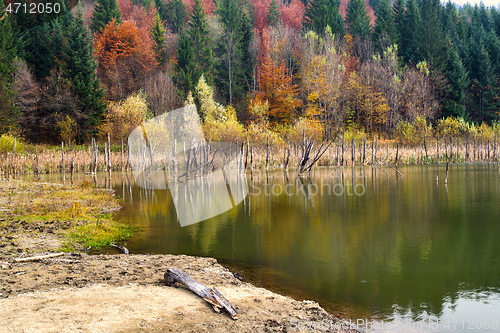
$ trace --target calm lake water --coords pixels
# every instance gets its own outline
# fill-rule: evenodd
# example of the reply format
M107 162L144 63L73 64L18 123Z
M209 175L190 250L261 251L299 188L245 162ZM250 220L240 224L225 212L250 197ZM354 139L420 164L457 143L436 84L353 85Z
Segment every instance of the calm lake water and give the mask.
M123 201L124 208L118 215L143 229L126 244L131 253L168 253L215 257L261 285L304 299L313 299L337 314L340 309L349 308L353 322L380 332L500 332L500 173L498 165L452 165L445 185L445 166L420 166L398 167L404 176L398 175L394 170L384 167L385 172L375 167L318 168L308 177L299 177L293 172L276 171L247 173L248 196L235 207L216 217L184 227L179 224L173 198L169 190L146 190L135 185L132 178L114 178L111 184Z

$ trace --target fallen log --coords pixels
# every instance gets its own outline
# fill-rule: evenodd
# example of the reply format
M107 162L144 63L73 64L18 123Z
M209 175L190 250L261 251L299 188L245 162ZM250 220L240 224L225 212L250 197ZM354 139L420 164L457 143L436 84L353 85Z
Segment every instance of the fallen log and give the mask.
M56 253L45 255L33 257L21 258L17 258L13 260L16 262L21 262L34 261L38 260L51 258L58 257L64 255L63 251L59 253Z
M130 254L129 250L125 247L120 245L112 244L110 245L118 249L124 254Z
M195 280L181 270L175 268L171 268L167 270L164 276L165 281L168 286L172 286L176 282L180 283L212 305L213 309L219 314L221 309L224 309L231 315L232 319L237 320L237 311L221 293L215 288L209 288Z

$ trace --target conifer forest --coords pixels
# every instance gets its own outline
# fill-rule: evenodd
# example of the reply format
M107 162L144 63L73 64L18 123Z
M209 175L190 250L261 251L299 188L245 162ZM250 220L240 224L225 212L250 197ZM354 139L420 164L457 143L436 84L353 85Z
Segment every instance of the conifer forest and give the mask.
M234 140L238 138L262 141L271 136L276 142L301 137L305 133L321 140L331 140L341 132L356 139L377 137L416 145L422 137L479 136L491 139L500 133L500 12L498 8L479 5L443 3L438 0L193 0L39 0L5 0L0 5L0 136L15 137L33 143L86 143L110 133L113 143L123 139L143 121L190 103L196 104L207 138L214 140Z

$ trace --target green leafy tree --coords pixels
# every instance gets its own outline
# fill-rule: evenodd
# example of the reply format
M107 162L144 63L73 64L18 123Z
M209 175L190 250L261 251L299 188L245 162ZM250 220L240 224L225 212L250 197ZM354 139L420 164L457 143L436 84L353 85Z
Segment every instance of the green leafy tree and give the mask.
M339 11L340 1L338 0L311 0L308 4L304 16L304 21L303 26L305 29L314 31L319 35L323 35L328 25L334 34L344 35L344 28L343 19Z
M165 19L173 33L180 33L184 27L186 23L187 12L186 11L186 7L182 0L170 0L166 5L166 12L167 14Z
M364 0L350 0L347 8L346 17L346 24L348 28L349 33L355 38L367 39L370 35L371 31L371 26L370 21Z
M90 27L93 32L99 32L110 22L114 19L116 23L121 23L121 12L116 0L97 0L94 4L94 8L92 13Z
M395 24L394 19L393 11L389 0L381 0L377 8L376 15L376 20L374 29L373 34L373 39L377 50L381 53L389 46L397 43L397 32Z
M276 26L279 24L280 18L280 13L277 5L276 0L271 0L270 5L268 11L267 18L270 26Z

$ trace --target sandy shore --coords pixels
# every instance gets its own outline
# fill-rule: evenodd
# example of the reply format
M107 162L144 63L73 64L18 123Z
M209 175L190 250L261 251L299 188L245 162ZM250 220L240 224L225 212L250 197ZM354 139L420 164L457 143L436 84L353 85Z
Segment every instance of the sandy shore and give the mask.
M21 263L10 261L0 263L0 332L307 332L320 331L343 332L355 330L336 329L348 325L325 311L317 303L309 301L297 301L241 281L214 259L184 256L162 255L91 255L76 253L68 253L61 257ZM209 304L182 286L168 287L163 280L164 271L172 267L181 269L198 281L210 287L216 287L239 311L239 318L236 322L226 313L216 313Z

